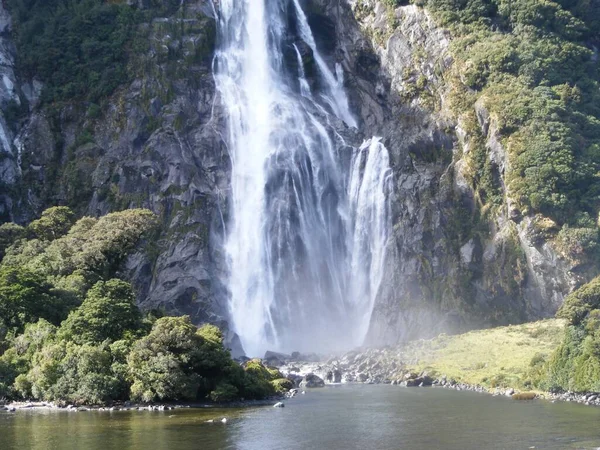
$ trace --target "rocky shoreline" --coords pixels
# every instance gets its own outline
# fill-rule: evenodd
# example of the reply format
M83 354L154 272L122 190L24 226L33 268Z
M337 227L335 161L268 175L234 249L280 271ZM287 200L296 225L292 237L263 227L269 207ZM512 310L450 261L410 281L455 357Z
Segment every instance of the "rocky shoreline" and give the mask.
M463 382L460 376L451 377L430 371L414 371L418 361L407 358L405 353L392 348L372 349L351 351L343 355L325 357L314 354L304 355L297 353L290 355L272 352L267 352L262 360L264 364L278 369L295 386L287 394L260 400L245 400L223 403L177 403L143 404L128 402L118 403L108 406L84 406L63 404L52 402L13 402L4 405L0 404L0 411L35 410L52 410L72 412L89 411L166 411L185 408L239 408L255 406L283 406L282 400L292 398L299 394L305 394L305 389L320 388L328 385L345 384L385 384L393 386L412 388L427 387L476 392L496 396L510 397L516 400L542 399L553 402L557 401L572 402L592 406L600 406L600 393L592 392L583 393L567 392L557 393L536 391L532 392L509 387L493 387ZM238 361L243 363L244 357Z
M299 370L287 372L287 367L280 367L281 371L297 386L284 395L263 400L239 401L224 403L199 403L153 404L149 405L126 403L110 406L90 406L62 405L52 402L14 402L4 405L0 405L0 411L16 412L20 410L77 412L96 411L102 412L131 411L166 411L193 408L240 408L256 406L270 406L281 407L285 406L282 400L292 398L305 391L299 389L311 389L324 387L328 385L351 384L381 384L409 388L441 388L459 391L468 391L491 395L508 397L517 400L524 400L543 399L553 403L557 401L572 402L590 406L600 406L600 393L579 393L524 392L511 388L489 388L479 385L473 385L457 381L446 377L434 378L423 372L419 374L412 372L407 372L401 380L378 379L350 380L339 370L333 369L326 364L305 363L291 366Z
M330 384L355 383L360 384L387 384L402 387L426 387L451 389L459 391L471 391L496 396L504 396L519 400L543 399L553 402L558 401L573 402L591 406L600 406L600 393L591 392L583 393L566 392L558 393L536 391L532 392L509 387L497 388L490 388L482 385L465 383L445 375L433 376L426 371L416 372L410 369L410 364L402 361L388 349L369 349L363 352L357 351L348 353L340 357L333 357L321 362L314 361L318 358L312 354L311 361L299 361L286 355L267 352L264 362L278 367L280 371L298 387L303 388L321 387Z
M21 410L46 411L81 412L92 411L108 412L125 411L166 411L182 409L199 408L239 408L255 406L268 406L283 399L283 396L277 396L262 400L248 400L223 403L170 403L142 404L126 402L109 406L67 405L63 405L53 402L11 402L5 405L0 405L0 411L15 412Z

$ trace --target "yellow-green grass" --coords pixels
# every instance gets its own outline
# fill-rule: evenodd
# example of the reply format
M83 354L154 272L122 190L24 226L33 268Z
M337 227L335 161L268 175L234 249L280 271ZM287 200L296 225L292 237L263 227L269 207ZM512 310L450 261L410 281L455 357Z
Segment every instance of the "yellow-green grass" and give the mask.
M437 376L446 375L448 379L473 385L481 385L488 388L507 387L529 390L532 386L532 379L536 376L533 361L546 359L557 347L563 338L565 322L560 319L550 319L541 321L512 326L473 331L464 334L451 336L443 335L431 340L408 343L403 350L405 361L413 362L407 367L416 372L425 370Z

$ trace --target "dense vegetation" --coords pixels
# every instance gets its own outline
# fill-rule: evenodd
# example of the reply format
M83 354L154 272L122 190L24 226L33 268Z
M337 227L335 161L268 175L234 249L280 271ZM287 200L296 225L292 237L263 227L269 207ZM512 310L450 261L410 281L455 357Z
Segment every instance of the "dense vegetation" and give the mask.
M286 385L278 371L265 367L258 361L248 361L244 368L232 360L218 328L207 324L199 329L186 317L159 317L157 312L144 316L137 307L131 285L118 277L121 262L157 225L156 216L147 210L131 210L110 214L99 219L88 217L75 221L73 213L67 207L54 207L45 211L41 218L24 227L8 224L0 225L0 251L4 256L0 263L0 398L18 398L86 404L100 404L129 399L146 402L169 400L199 400L228 401L241 398L256 399L275 394Z
M553 391L600 392L600 276L568 296L557 315L566 319L568 323L562 343L549 360L544 369L542 378L539 384L542 389Z
M180 0L151 0L145 10L140 10L124 1L90 0L8 0L7 4L14 22L18 59L18 68L25 77L38 79L44 83L42 99L47 102L74 99L81 99L98 102L112 93L117 87L130 79L127 64L129 51L134 50L139 23L172 11L179 7Z
M486 109L495 122L508 152L510 167L506 174L507 194L524 214L543 214L554 223L553 231L558 247L566 257L582 262L597 262L599 253L597 220L600 207L600 94L597 47L600 40L600 2L591 0L413 0L418 4L427 8L439 24L449 29L453 35L452 52L456 62L449 78L452 88L450 104L463 125L473 138L469 161L471 182L483 206L500 205L502 200L500 185L481 134L476 110Z

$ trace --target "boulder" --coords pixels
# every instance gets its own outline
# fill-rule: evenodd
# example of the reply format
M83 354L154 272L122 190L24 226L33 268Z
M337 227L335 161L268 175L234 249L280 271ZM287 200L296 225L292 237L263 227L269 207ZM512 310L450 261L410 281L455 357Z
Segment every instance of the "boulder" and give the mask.
M290 360L291 356L286 354L269 351L267 351L264 356L263 360L267 365L275 367L280 367L284 365L286 360Z
M315 388L324 387L325 383L323 379L312 373L305 375L304 377L300 383L300 387L305 388Z
M328 382L333 383L341 383L342 379L342 374L340 370L336 369L327 372L326 379Z
M292 358L291 355L286 354L272 351L266 351L266 352L263 358L264 360L277 359L284 361L285 360L289 360Z
M431 386L433 383L433 378L427 375L420 376L415 376L409 377L405 376L405 381L401 385L408 387L417 387ZM406 374L409 375L415 375L413 374Z
M301 382L303 379L303 377L299 375L293 374L289 373L286 378L294 383L295 386L299 386Z

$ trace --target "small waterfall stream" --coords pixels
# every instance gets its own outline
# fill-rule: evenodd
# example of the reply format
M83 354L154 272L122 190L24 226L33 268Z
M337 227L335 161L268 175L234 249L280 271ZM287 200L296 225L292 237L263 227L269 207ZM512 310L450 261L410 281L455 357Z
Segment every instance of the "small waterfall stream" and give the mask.
M330 123L341 120L350 128L358 125L349 108L339 64L333 71L321 54L299 0L220 0L218 4L218 46L215 58L214 77L228 117L227 141L232 162L231 208L226 249L229 267L230 312L234 327L248 355L259 356L267 349L283 351L334 350L360 345L365 337L384 268L386 243L392 229L388 196L391 180L387 148L375 137L358 148L348 147ZM288 43L291 26L311 52L319 79L318 90L312 89L307 79L301 52L296 45ZM290 49L297 63L296 73L290 74L283 53ZM351 161L350 170L342 164L342 159ZM353 152L349 156L338 152Z

